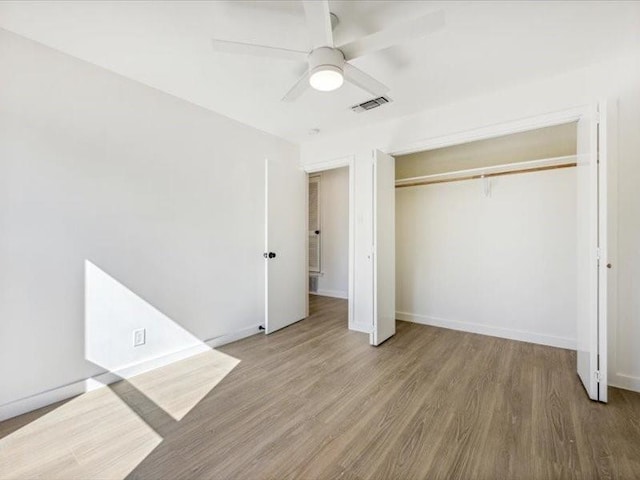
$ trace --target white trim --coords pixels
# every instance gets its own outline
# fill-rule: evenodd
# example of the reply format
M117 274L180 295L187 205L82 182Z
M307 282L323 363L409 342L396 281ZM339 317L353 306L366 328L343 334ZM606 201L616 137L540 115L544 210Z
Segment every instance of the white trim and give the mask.
M426 325L445 328L479 334L533 343L555 347L576 350L576 339L554 336L519 330L467 322L451 320L405 312L396 312L396 319Z
M388 153L393 156L403 155L428 150L467 143L478 140L482 140L501 136L516 133L578 121L590 107L584 105L568 109L501 123L441 136L424 139L408 144L391 147Z
M238 331L216 337L184 349L144 361L136 364L128 365L113 372L106 371L89 378L58 387L17 400L5 404L0 406L0 421L4 420L65 400L113 383L125 378L129 378L176 362L232 342L260 333L259 324L257 324Z
M618 373L609 376L609 386L623 389L638 392L640 392L640 377L639 377Z
M376 155L377 150L373 149L371 153L372 177L372 247L372 271L373 275L372 280L372 298L373 302L372 309L372 319L369 340L370 345L377 346L378 304L378 276L377 268L378 264L377 235L377 210L378 204L377 200L378 194L377 170L378 166ZM395 224L393 226L395 235Z
M597 367L600 371L598 387L598 400L606 403L608 399L608 349L607 336L608 332L606 328L600 328L600 324L608 324L608 270L606 266L608 255L609 232L607 227L608 219L608 189L607 180L608 176L607 131L607 100L599 100L596 111L597 130L598 134L595 154L598 159L596 179L597 200L596 205L597 231L597 249L601 258L597 263L597 286L598 329L597 346L598 358L607 360L603 368Z
M348 292L344 291L330 290L318 290L315 292L310 292L308 293L312 295L323 296L342 299L348 299Z
M262 332L260 329L261 324L256 324L240 330L226 334L206 340L205 343L211 347L211 348L215 348L234 342Z
M97 388L93 385L87 379L60 387L5 404L0 407L0 421L8 419L52 404L60 401L65 400Z
M356 219L355 210L355 154L323 162L320 162L304 166L304 171L308 174L318 173L324 171L348 166L349 172L349 233L348 260L349 264L348 273L348 329L362 332L361 328L354 323L355 315L355 300L354 296L355 288L355 226Z
M608 368L604 371L606 380L613 378L614 385L640 392L640 378L626 387L622 387L625 383L617 378L616 373L608 377L608 372L616 372L618 364L617 332L618 318L618 286L619 282L618 239L618 111L618 102L611 98L606 101L599 102L607 106L600 112L601 122L601 131L604 130L605 141L601 146L606 156L606 165L607 169L605 173L606 197L608 210L607 215L607 225L601 225L600 238L607 238L603 250L604 254L600 264L612 263L612 269L605 268L607 293L607 328L600 332L601 336L601 345L606 342Z
M303 167L305 172L309 174L318 173L328 170L345 167L350 167L353 163L353 156L347 156L323 162L314 163L310 165L306 165Z
M355 210L356 194L355 187L356 183L355 178L355 156L353 155L348 158L349 172L349 225L348 227L349 231L348 260L349 264L348 269L348 323L349 329L356 330L355 321L355 236L356 214Z

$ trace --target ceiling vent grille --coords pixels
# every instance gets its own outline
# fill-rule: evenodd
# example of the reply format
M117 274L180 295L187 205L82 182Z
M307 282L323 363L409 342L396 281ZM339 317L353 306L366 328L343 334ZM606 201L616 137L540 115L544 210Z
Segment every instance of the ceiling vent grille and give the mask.
M370 110L379 107L392 101L389 97L382 96L377 98L369 100L357 105L351 107L352 111L358 113Z

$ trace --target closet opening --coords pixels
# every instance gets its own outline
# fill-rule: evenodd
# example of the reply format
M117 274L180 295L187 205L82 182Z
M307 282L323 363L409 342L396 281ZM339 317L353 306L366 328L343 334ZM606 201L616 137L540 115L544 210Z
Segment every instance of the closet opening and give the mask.
M575 350L578 342L577 324L581 278L584 272L579 243L581 237L580 184L578 122L574 122L403 155L396 155L396 289L397 319L453 329Z

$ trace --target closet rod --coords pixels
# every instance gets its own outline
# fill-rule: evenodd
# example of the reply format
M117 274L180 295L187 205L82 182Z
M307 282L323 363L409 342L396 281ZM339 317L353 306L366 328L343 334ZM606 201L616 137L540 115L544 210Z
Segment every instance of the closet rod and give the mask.
M432 179L418 180L414 182L400 184L395 186L397 188L426 185L459 181L486 178L523 173L529 173L557 169L572 167L574 167L578 164L574 161L568 163L551 165L514 170L481 174L477 174L460 177L444 179Z

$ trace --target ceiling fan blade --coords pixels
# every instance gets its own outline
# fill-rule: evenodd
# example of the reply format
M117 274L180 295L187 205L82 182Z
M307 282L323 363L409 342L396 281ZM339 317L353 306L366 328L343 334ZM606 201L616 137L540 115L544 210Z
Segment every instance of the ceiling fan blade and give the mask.
M307 26L309 33L312 45L314 49L323 46L334 47L330 13L328 0L303 0L304 7Z
M309 80L309 71L303 75L281 100L281 101L286 102L293 102L305 92L310 87Z
M214 39L212 41L213 49L218 52L258 56L263 56L282 59L305 62L308 56L307 52L293 50L275 47L237 42Z
M436 31L444 26L445 22L444 11L438 11L417 18L385 29L338 47L343 53L347 61L374 52L396 45L421 38Z
M345 79L350 82L377 97L381 96L389 91L389 87L386 86L361 70L346 62L343 69Z

